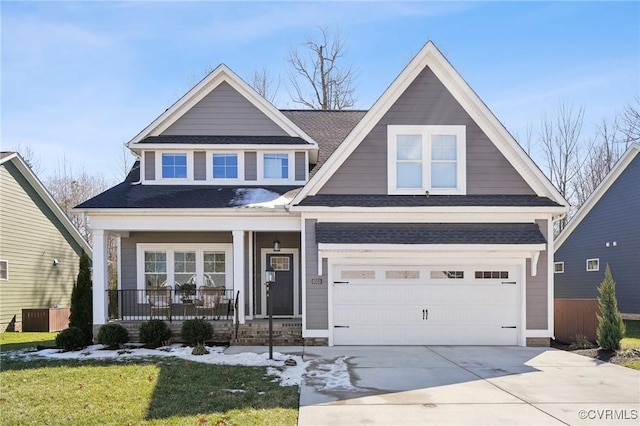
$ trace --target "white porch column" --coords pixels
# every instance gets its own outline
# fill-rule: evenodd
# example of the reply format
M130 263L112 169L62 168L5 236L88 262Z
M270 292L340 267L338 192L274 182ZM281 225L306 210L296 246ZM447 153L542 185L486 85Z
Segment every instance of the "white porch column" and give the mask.
M233 276L234 296L238 293L238 314L237 314L240 324L245 324L245 295L244 291L245 277L245 270L244 266L245 262L244 255L244 231L240 230L235 230L232 232L233 238Z
M108 288L108 278L107 261L108 251L107 247L108 239L108 235L103 229L93 229L93 248L92 270L93 300L93 325L106 324L108 320L107 313L107 302L106 291Z

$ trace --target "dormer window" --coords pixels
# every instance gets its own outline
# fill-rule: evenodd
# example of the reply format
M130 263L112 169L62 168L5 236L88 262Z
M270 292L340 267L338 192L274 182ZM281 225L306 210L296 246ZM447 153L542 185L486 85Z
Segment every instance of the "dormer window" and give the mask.
M213 179L238 179L238 154L227 154L213 153Z
M263 163L264 179L289 179L289 161L288 154L282 153L265 153L263 156Z
M187 178L187 153L162 153L162 178L164 179Z
M388 126L388 193L396 195L424 195L427 191L431 194L461 195L466 193L466 131L465 126Z

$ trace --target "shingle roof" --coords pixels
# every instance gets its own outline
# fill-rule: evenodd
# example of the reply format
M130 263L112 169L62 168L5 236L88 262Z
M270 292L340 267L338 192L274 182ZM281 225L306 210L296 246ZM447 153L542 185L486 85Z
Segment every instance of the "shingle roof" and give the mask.
M474 224L464 223L332 223L321 222L316 225L316 239L318 243L339 244L542 244L547 243L537 225L532 223L480 223Z
M434 195L428 196L416 195L343 195L322 194L307 197L298 204L302 206L347 207L399 207L442 206L493 206L534 207L551 207L560 205L546 197L541 197L534 195Z
M316 165L310 172L310 178L315 174L346 137L364 116L367 111L361 110L281 110L282 113L293 122L318 143L319 149L318 161Z
M148 137L139 142L142 144L230 144L245 144L268 145L309 145L311 144L299 137L281 136L229 136L207 135L161 135L157 136Z
M139 179L139 164L137 161L124 182L84 202L76 207L80 209L120 208L124 209L135 208L156 208L160 209L185 208L218 208L245 207L254 206L259 203L267 203L273 201L286 194L288 200L292 199L299 187L295 186L271 186L251 187L200 185L145 185L135 184Z

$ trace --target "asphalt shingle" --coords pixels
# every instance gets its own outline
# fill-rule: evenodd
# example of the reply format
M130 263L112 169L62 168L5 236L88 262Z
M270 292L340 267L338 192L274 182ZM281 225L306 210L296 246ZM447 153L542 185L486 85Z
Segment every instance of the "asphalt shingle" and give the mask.
M428 197L423 195L362 195L322 194L314 196L310 196L301 201L299 205L303 206L344 207L401 207L474 206L502 206L525 207L550 207L560 205L546 197L541 197L534 195L432 195Z

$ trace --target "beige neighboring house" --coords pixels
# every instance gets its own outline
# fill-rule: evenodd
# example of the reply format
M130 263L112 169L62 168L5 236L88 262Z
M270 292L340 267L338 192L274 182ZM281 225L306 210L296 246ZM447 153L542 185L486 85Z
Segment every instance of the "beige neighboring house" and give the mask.
M91 256L91 248L19 154L12 152L0 152L0 331L22 329L22 309L40 309L60 307L69 307L72 289L77 276L80 256L83 250Z

